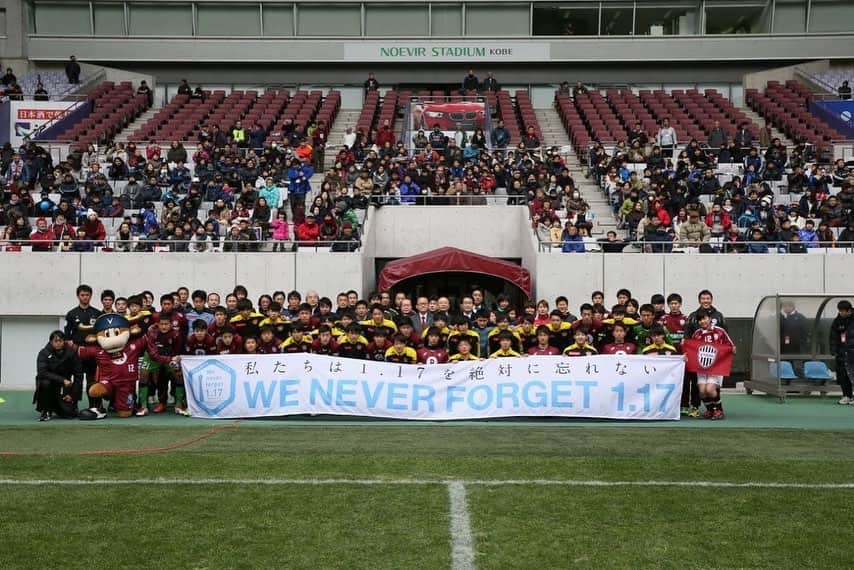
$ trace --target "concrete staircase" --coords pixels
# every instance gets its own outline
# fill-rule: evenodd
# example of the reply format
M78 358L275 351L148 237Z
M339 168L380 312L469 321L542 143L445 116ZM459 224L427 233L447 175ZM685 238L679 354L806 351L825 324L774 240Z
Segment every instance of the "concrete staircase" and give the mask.
M564 154L564 158L579 191L590 206L590 211L594 215L592 235L599 237L611 230L617 231L616 227L617 223L611 209L603 193L594 180L585 178L584 173L584 168L573 151ZM570 141L567 133L554 107L541 109L536 109L535 113L543 134L542 144L549 147L558 146L565 150L570 148Z
M765 125L765 119L757 113L745 105L745 106L739 108L753 123L761 127ZM772 126L771 133L772 131L772 137L779 138L787 149L791 149L795 146L793 141L788 138L780 131Z
M542 131L544 140L540 142L547 146L566 146L570 144L569 138L562 123L558 114L554 108L546 109L535 109L535 115Z
M147 110L139 117L122 130L115 138L115 142L127 143L129 136L133 134L139 127L143 125L159 111L159 108L152 107ZM171 141L166 141L165 144L168 146ZM163 146L164 141L157 141Z
M324 157L324 171L334 166L335 158L338 152L339 147L343 144L343 138L348 127L354 128L361 112L360 109L353 110L351 109L342 109L339 113L332 125L329 133L328 142L329 148Z

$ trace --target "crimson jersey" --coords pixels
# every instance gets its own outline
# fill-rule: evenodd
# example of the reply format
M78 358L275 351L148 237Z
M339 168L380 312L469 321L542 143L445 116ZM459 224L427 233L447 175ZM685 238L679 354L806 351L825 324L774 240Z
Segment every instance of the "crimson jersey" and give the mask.
M445 363L448 361L448 352L443 348L433 348L425 347L417 350L418 363L430 364Z
M215 354L219 355L236 354L241 354L242 352L241 348L242 342L235 335L231 343L227 345L223 343L222 339L218 338L216 341L216 350Z
M734 344L727 333L723 328L716 326L712 326L709 330L702 329L696 330L692 337L695 340L699 340L707 344L721 344L734 347Z
M687 316L680 312L676 314L670 313L664 315L658 322L670 333L672 341L677 342L682 340L687 322Z
M216 324L218 323L214 322L208 326L208 333L216 339L220 337L224 329L229 326L227 322L221 327Z
M98 380L114 383L134 383L138 378L139 374L138 369L139 359L147 349L154 360L163 363L168 363L172 358L168 356L162 356L150 348L146 337L130 340L121 352L113 354L108 353L99 346L86 346L78 348L78 354L82 360L94 360L98 366Z
M188 329L187 322L183 314L173 310L171 319L172 329L181 333L185 333ZM159 321L160 313L158 312L151 315L151 322L155 324Z
M189 337L185 347L185 354L190 355L212 355L217 353L217 347L215 338L208 333L202 340L198 340L194 334Z
M184 354L185 338L183 329L177 331L173 328L166 333L161 333L157 325L152 325L149 329L146 334L150 354L152 353L151 346L155 349L158 354L165 356L172 356Z
M610 343L603 346L601 354L614 355L625 355L629 354L632 355L637 353L637 346L633 343L624 343L618 344L614 343Z
M561 355L560 351L555 347L550 345L544 349L540 349L538 345L532 347L527 350L527 354L533 356L541 356Z
M258 341L258 345L257 352L260 354L276 354L281 352L280 348L281 342L278 338L274 337L271 341L267 342L262 341L259 337Z

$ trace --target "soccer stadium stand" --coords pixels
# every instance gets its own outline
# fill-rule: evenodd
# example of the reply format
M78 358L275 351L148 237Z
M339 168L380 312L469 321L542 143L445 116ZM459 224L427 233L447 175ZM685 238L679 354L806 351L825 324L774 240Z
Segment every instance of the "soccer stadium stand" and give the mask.
M832 155L833 148L830 143L834 140L844 140L844 136L819 119L808 110L808 104L813 92L793 79L782 84L776 81L769 81L763 94L755 89L748 89L745 94L746 102L761 115L771 122L793 140L808 143L815 146L818 153L827 161Z
M42 83L51 100L60 100L70 94L82 84L87 82L87 78L81 78L80 84L69 84L65 73L61 71L36 71L25 74L18 82L26 96L32 96L34 93L39 83Z
M150 105L149 98L145 95L136 93L131 82L122 82L118 85L108 81L100 84L88 94L88 101L92 108L92 113L81 122L71 127L63 133L57 136L57 140L77 143L82 145L95 143L102 144L111 141L115 135L142 114Z

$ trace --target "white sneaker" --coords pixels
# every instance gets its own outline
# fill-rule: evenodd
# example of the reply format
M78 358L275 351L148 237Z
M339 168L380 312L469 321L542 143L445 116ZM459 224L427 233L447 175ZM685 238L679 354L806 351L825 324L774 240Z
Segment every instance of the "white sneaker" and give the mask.
M846 396L843 396L838 402L838 404L843 405L854 405L854 399L850 398Z
M90 408L90 410L96 414L98 420L103 419L107 417L107 413L101 409L99 408Z

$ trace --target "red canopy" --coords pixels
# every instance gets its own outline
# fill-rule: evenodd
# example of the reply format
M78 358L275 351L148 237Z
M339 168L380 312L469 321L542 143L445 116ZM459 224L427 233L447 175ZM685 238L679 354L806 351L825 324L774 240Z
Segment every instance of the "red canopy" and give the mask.
M518 287L529 299L531 295L531 279L529 271L518 265L502 260L475 254L451 247L445 247L388 263L381 272L379 278L379 290L385 291L402 281L411 277L434 273L453 272L461 272L492 275L503 279Z

